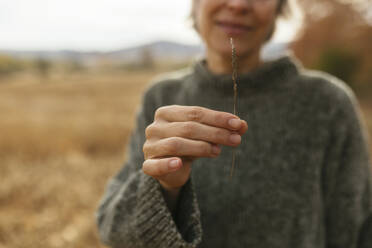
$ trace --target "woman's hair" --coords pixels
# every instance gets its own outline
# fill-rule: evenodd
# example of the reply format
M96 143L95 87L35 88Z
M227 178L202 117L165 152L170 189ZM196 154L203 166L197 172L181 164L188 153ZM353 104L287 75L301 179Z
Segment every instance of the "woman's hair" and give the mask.
M291 0L277 0L279 1L277 11L277 18L279 17L286 18L290 18L292 14L291 2L295 5L295 0L291 1ZM192 0L192 5L191 10L190 17L192 24L193 28L198 32L198 29L196 21L196 14L197 2L201 0ZM270 40L275 31L275 24L272 29L267 38L267 40Z

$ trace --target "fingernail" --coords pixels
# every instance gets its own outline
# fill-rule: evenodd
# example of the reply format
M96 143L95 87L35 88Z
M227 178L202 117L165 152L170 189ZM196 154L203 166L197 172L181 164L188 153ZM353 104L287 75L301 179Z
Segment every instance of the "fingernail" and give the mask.
M169 163L169 169L171 169L171 170L179 168L179 160L175 159L176 160L171 160Z
M237 129L241 127L241 120L237 119L230 119L228 122L228 123L232 128Z
M213 145L212 148L212 153L215 155L219 155L220 151L221 153L221 148L219 146L215 145Z
M232 142L234 144L239 144L241 141L241 136L237 134L232 134L231 136L230 134L229 140L230 138L230 142Z

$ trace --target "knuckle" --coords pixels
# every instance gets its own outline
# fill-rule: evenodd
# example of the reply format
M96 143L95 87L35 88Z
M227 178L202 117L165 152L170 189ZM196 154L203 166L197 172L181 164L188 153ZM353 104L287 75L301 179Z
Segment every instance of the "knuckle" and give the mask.
M194 124L191 122L186 122L182 124L181 129L180 131L182 136L185 137L192 137L194 134Z
M152 130L152 124L150 124L150 125L146 127L145 132L145 136L147 140L150 136L151 137L152 132L151 128Z
M147 157L147 153L148 149L146 142L145 142L143 146L142 150L144 154L145 159Z
M188 119L192 121L196 121L197 122L201 120L203 116L203 109L201 107L193 106L195 107L191 107L187 115L188 115Z
M212 148L211 144L207 143L203 143L200 148L200 152L201 150L203 154L205 156L210 156L212 153Z
M153 123L151 124L150 125L146 127L145 132L146 138L148 139L153 136L154 136L154 134L156 131L156 125Z
M166 143L164 149L168 154L169 155L176 154L180 146L180 142L179 138L175 137L171 137L173 138L168 138Z
M144 155L145 159L149 158L151 157L150 153L151 155L151 146L148 141L145 141L144 145L143 146L143 150L142 148Z
M147 160L143 162L142 169L143 173L144 173L151 176L151 172L149 168L149 164L148 164Z
M165 113L166 113L168 108L167 106L162 106L164 107L159 107L155 112L154 120L155 118L155 120L163 118Z

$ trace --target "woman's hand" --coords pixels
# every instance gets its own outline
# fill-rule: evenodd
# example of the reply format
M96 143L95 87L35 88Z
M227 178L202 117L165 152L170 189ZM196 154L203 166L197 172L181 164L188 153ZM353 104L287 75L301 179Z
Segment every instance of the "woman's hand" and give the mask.
M219 145L238 146L241 141L241 136L247 131L248 127L247 123L231 113L216 111L201 107L181 106L173 105L159 108L155 114L154 122L146 128L146 141L143 147L145 159L143 166L144 173L153 177L159 181L163 188L169 192L176 192L186 183L190 176L191 167L190 166L193 160L202 157L208 157L213 158L218 156L222 150Z

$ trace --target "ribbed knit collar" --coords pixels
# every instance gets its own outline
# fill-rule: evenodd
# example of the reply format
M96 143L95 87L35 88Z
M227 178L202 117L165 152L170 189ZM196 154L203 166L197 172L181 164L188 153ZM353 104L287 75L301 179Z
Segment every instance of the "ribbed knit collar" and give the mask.
M287 80L292 77L298 74L298 67L300 67L300 63L296 59L291 56L285 56L275 60L266 62L256 69L248 73L238 75L238 85L239 89L250 88L266 88ZM217 75L211 72L208 68L205 59L201 59L195 63L194 70L197 82L200 86L213 87L225 89L230 89L232 86L232 79L231 74Z

